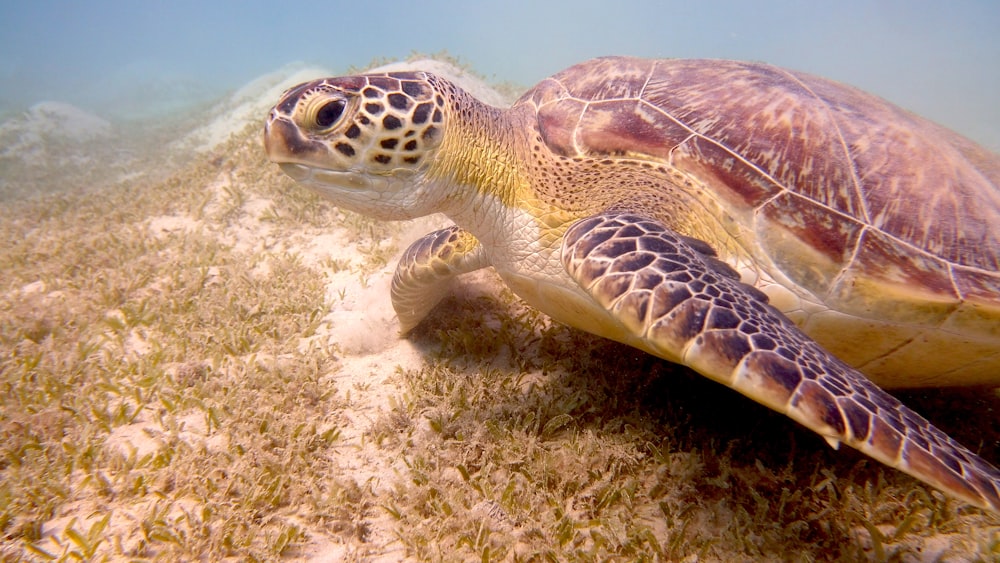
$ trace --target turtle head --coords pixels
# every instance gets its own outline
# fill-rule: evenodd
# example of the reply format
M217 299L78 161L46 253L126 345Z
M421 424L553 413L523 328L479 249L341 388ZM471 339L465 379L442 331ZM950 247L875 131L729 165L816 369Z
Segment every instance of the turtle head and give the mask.
M378 218L395 219L415 217L435 211L432 191L422 177L434 158L444 132L444 97L433 86L433 77L420 71L321 79L301 84L286 91L270 112L264 131L264 145L269 159L279 165L286 174L335 201L340 206Z

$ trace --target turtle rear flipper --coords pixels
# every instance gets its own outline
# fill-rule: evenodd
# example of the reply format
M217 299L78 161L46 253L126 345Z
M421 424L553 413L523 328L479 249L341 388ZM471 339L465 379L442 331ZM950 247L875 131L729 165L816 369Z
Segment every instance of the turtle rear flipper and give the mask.
M757 291L718 271L704 254L660 223L634 214L608 213L580 220L566 230L561 257L568 274L623 326L631 341L657 356L686 365L795 420L824 437L834 448L843 442L880 461L980 507L1000 512L1000 471L973 454L801 332L795 324L760 298Z

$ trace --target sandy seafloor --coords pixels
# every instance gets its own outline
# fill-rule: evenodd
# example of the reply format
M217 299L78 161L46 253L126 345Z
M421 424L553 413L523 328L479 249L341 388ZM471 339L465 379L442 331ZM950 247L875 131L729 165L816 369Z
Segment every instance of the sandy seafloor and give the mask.
M414 560L847 560L957 561L1000 558L1000 519L958 504L851 451L832 452L822 440L735 394L634 351L554 325L522 307L488 270L469 277L410 338L400 338L388 291L395 261L412 240L448 222L437 216L389 226L374 225L302 193L265 162L257 128L283 88L329 72L318 68L286 67L252 82L224 99L171 121L114 123L66 104L43 101L0 125L0 198L7 210L1 258L18 266L0 275L0 383L8 397L0 416L4 455L0 462L0 553L5 560L90 559L379 561ZM278 268L319 280L312 291L321 304L310 322L256 336L279 340L291 348L240 347L225 336L233 328L206 315L183 328L207 343L179 352L166 316L142 317L141 308L184 290L177 263L201 272L201 290L185 295L195 302L254 286L256 293L230 295L230 306L247 308L246 322L283 313L253 299L280 294ZM119 219L112 209L90 211L109 230L145 241L131 263L101 265L83 261L72 268L93 267L96 278L124 271L117 301L87 318L89 294L55 263L101 239L80 220L59 222L95 195L118 190L126 195L106 201L163 200ZM998 400L994 390L907 393L904 399L985 457L1000 462ZM518 89L505 86L502 94L472 74L439 61L408 63L454 76L485 101L508 104ZM77 364L61 363L43 376L46 359L67 351L61 335L92 345ZM201 251L211 243L236 260L183 261L174 254ZM27 397L44 376L68 383ZM50 231L83 228L74 246ZM309 431L317 436L299 451L294 446ZM301 209L282 203L283 190Z

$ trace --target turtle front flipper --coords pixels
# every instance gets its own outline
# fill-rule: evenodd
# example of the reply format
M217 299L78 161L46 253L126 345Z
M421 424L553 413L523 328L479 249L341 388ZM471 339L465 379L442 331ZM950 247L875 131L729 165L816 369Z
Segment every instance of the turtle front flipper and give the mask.
M413 243L404 253L397 266L391 287L392 303L400 322L402 334L406 334L418 324L448 292L450 281L456 276L486 267L489 263L482 246L472 234L456 226L428 233Z
M709 249L671 231L657 221L632 214L605 213L578 221L566 231L562 251L563 266L588 294L622 324L623 339L665 359L684 364L797 421L823 436L835 448L842 442L976 506L1000 512L1000 472L926 421L859 373L827 352L769 304L756 289L741 283L709 253Z

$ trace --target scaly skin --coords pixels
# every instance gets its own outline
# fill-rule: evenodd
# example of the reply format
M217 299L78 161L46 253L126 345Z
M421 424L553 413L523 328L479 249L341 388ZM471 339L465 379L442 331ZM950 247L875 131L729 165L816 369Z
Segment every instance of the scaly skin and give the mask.
M486 267L490 264L481 245L470 233L455 226L433 232L423 237L409 247L401 258L393 279L391 289L392 303L399 319L401 332L405 334L414 328L449 291L449 281L456 276Z
M737 281L720 274L698 251L656 222L631 214L604 214L576 223L565 236L562 258L568 272L622 324L627 333L642 340L650 353L688 366L803 424L826 438L835 448L841 441L890 466L895 467L975 505L996 511L1000 504L1000 472L829 353L800 331L797 326Z
M996 250L988 239L984 257L962 255L951 269L949 291L964 284L977 289L920 302L938 287L932 273L941 259L901 241L897 254L866 244L885 235L866 220L875 203L858 203L869 187L856 183L843 195L816 192L821 182L805 179L805 187L777 185L775 178L798 166L795 177L827 165L819 145L813 153L782 139L779 120L757 130L757 140L772 143L773 172L707 154L727 145L696 132L677 118L690 112L658 97L654 107L643 97L652 84L650 73L685 67L683 61L658 64L628 59L601 59L567 71L537 86L509 110L487 107L442 78L419 72L317 80L288 90L272 111L265 130L265 150L289 175L348 209L391 220L444 212L458 225L423 237L404 254L393 282L393 300L404 332L415 326L447 291L447 283L457 275L490 265L522 299L559 321L688 366L807 426L836 446L842 442L976 506L1000 512L1000 472L932 426L804 333L789 316L804 312L803 324L828 339L831 327L860 320L854 313L837 313L808 288L827 282L848 309L864 301L842 300L843 279L868 291L888 293L903 278L916 289L892 294L895 304L911 303L918 315L887 309L889 317L864 319L859 326L890 327L884 356L915 370L905 339L924 331L933 341L944 318L951 333L967 336L966 382L980 381L998 359L998 329L987 322L998 308L994 288L1000 285L988 267ZM843 105L876 116L897 115L855 91L800 75L783 86L791 92L805 81ZM783 75L772 67L714 63L749 84L761 76L768 85ZM948 138L988 171L1000 168L984 151ZM881 268L895 260L907 278L863 268L869 254L881 257ZM819 311L842 315L819 330L808 316ZM839 275L828 265L838 252L847 254ZM983 214L993 208L992 191L982 192ZM749 225L760 216L767 231L758 237ZM801 130L826 126L822 112L828 106ZM807 218L820 236L796 231ZM677 130L677 145L665 145L669 130ZM816 202L793 193L813 190ZM792 253L775 257L768 253L779 247ZM849 124L839 124L839 139L844 140ZM729 104L746 112L747 99ZM732 126L722 138L736 144ZM913 136L927 133L915 120ZM916 277L920 265L927 266L928 276ZM663 115L682 125L659 123ZM715 115L706 127L724 123Z

